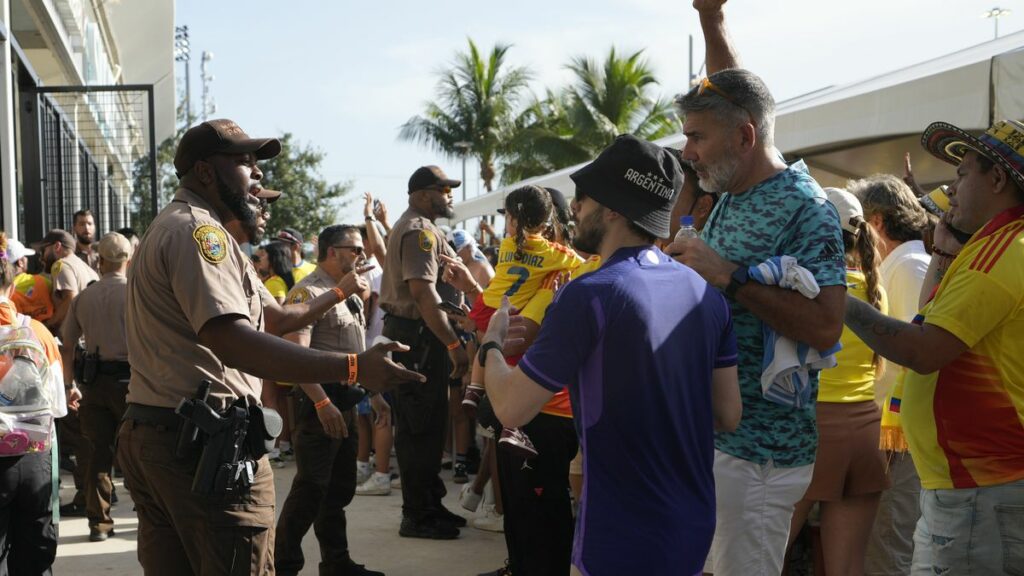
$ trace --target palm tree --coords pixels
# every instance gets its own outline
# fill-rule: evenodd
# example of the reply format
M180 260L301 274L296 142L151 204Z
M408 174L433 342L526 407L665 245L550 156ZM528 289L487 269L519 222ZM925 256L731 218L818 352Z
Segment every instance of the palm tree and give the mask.
M581 56L573 58L567 66L575 75L575 81L561 92L548 91L544 99L535 99L516 120L517 130L506 148L502 177L503 183L510 183L582 162L597 155L620 134L629 133L650 140L674 134L680 127L670 99L650 94L658 83L653 72L642 57L642 49L622 59L612 47L603 63Z
M505 61L510 45L496 44L487 56L482 55L472 39L468 39L468 52L458 52L451 68L440 72L437 101L427 102L423 115L414 117L401 126L398 139L417 142L451 157L460 157L464 154L473 155L479 162L481 178L487 191L492 190L497 167L496 163L504 143L512 139L516 106L531 77L529 70L523 67L509 67Z
M599 151L611 143L618 134L629 133L650 140L667 136L678 130L679 126L671 100L660 96L652 97L650 91L658 82L640 50L624 58L619 58L613 46L602 65L590 58L580 56L573 58L567 66L577 78L569 90L573 102L572 121L577 131L580 142L594 151Z
M507 140L504 145L501 178L503 184L509 184L583 162L593 157L592 151L580 143L571 121L571 103L566 92L556 93L548 89L544 99L535 97L516 118L511 139Z

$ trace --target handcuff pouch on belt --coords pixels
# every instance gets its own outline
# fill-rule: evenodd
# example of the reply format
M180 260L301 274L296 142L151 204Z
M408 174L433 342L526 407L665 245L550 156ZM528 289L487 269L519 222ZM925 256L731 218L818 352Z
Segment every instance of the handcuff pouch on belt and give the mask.
M219 496L228 495L247 491L253 485L258 460L268 452L268 446L280 433L283 427L280 415L274 410L258 406L249 406L245 398L240 398L221 412L217 412L207 402L211 382L203 381L194 397L180 401L176 413L186 420L179 432L177 455L182 458L201 446L201 453L193 478L192 491L197 494Z

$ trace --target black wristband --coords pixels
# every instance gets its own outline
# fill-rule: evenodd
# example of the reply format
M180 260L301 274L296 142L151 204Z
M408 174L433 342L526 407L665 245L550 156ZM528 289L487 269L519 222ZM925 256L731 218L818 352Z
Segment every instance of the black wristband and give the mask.
M478 362L481 367L485 367L486 357L489 350L494 349L498 350L503 356L503 348L497 341L490 341L481 345L478 354Z

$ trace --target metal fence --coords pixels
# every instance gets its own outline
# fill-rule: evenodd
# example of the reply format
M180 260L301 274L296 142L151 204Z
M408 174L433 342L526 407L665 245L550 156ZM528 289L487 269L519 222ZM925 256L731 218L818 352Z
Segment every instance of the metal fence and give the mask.
M132 216L144 204L154 212L157 200L156 166L154 162L155 140L152 85L138 86L85 86L36 88L22 93L22 143L24 178L23 185L25 236L29 240L41 238L51 227L72 230L73 213L88 208L94 215L97 235L134 224Z

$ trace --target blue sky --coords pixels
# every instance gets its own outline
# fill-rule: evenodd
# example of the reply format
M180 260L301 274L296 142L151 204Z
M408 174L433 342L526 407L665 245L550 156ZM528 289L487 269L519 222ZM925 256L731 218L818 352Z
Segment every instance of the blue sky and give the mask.
M461 160L439 156L420 146L396 140L399 126L423 109L423 103L432 98L438 72L471 37L484 49L496 42L513 43L508 60L535 71L534 92L565 84L570 77L563 64L574 54L601 58L613 44L622 52L643 48L660 81L663 94L673 95L686 87L688 34L694 34L696 67L702 62L703 45L697 17L688 0L584 0L495 2L458 0L359 2L332 0L176 0L176 25L188 24L191 33L193 110L198 111L201 94L199 59L202 50L211 51L212 92L218 108L216 116L234 118L251 136L268 136L291 132L300 141L326 152L322 173L329 181L352 181L356 195L368 190L387 202L394 216L404 210L406 179L420 165L435 163L457 179L461 174ZM725 8L744 66L762 75L779 101L827 86L861 80L992 39L993 22L980 17L995 0L731 0ZM1000 36L1024 29L1024 1L1003 0L998 4L1014 11L1000 21ZM354 222L361 219L361 203L353 203L339 215L339 221ZM474 161L467 164L469 196L481 189ZM183 66L176 65L179 86L183 85Z

